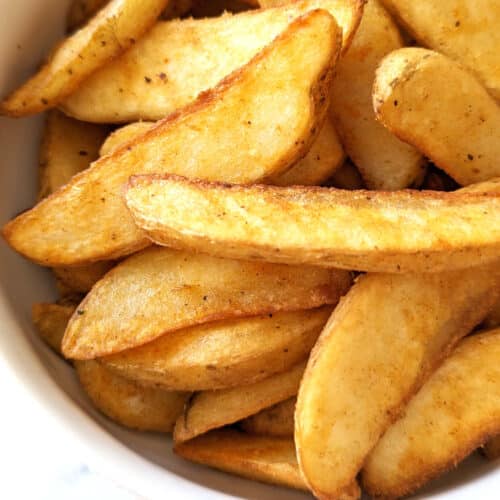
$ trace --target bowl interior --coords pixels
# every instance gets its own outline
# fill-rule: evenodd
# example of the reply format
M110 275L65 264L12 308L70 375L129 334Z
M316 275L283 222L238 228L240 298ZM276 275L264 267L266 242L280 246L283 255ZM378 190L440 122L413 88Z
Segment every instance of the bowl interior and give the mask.
M95 411L79 387L71 366L56 356L37 338L31 323L31 303L55 300L56 294L50 272L32 264L15 254L2 239L0 247L0 356L15 374L17 379L59 422L86 450L88 460L126 486L152 498L169 491L185 498L251 498L269 500L309 498L304 494L240 479L188 463L174 456L172 452L170 439L162 435L134 432L121 428ZM4 6L3 25L0 34L0 96L4 95L35 69L56 39L62 35L65 15L69 2L65 0L26 0L14 3L0 0L0 6ZM2 225L16 214L33 205L37 182L37 159L43 116L19 120L0 118L0 189L0 221ZM500 472L491 464L474 455L457 469L431 484L420 496L453 499L475 494L487 499L500 479Z

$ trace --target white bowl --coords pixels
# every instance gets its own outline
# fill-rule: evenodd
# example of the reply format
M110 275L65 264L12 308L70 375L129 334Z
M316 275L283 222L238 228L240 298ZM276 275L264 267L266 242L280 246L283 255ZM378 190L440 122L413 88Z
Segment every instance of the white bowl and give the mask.
M30 311L32 302L55 299L55 291L48 273L18 256L2 241L0 245L0 361L0 366L8 371L2 382L16 385L16 391L28 393L36 411L49 413L57 422L58 434L52 439L71 440L71 447L76 446L83 459L106 476L147 498L166 497L187 499L202 498L303 499L309 496L289 490L258 484L184 462L171 454L171 441L160 435L134 432L123 429L103 417L94 410L78 385L71 367L52 353L38 340L31 324ZM0 27L0 96L4 95L33 71L47 50L62 32L65 15L69 2L65 0L0 0L2 23ZM0 221L2 225L17 213L33 204L37 179L37 157L42 117L19 120L0 119ZM419 497L444 499L481 498L498 498L500 469L476 456L428 487ZM22 436L22 429L12 429L16 433Z

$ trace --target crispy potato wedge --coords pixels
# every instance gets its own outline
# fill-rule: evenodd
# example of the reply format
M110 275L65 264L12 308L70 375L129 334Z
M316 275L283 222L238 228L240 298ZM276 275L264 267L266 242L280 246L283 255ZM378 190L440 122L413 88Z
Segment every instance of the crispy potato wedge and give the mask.
M300 467L307 483L319 498L333 498L354 480L371 450L385 431L399 415L405 403L418 389L459 339L471 331L484 317L499 293L500 269L497 264L458 271L429 274L369 274L362 276L336 308L312 351L299 391L295 417L295 437Z
M500 44L500 35L498 28L500 21L500 6L496 0L442 0L438 2L431 0L422 0L416 3L411 0L382 0L386 6L415 38L420 44L441 52L465 65L469 71L473 72L493 96L500 100L500 64L498 56L498 48Z
M90 19L103 7L108 3L108 0L72 0L70 8L68 12L67 23L68 31L72 31L80 27Z
M133 140L143 134L153 126L155 122L142 121L144 122L136 122L117 129L108 136L102 145L99 152L100 156L104 156L112 153L118 149L124 144Z
M183 442L205 433L210 430L232 424L249 416L257 413L263 409L285 400L297 394L298 389L305 367L305 362L298 364L289 371L277 374L253 384L214 391L206 391L195 393L186 404L183 414L177 420L174 431L174 442Z
M190 441L176 444L173 450L176 454L190 461L205 465L250 479L307 491L305 484L298 468L293 440L273 437L253 436L231 429L223 429L214 431Z
M325 184L339 189L352 190L359 190L365 187L363 180L357 169L350 161L347 161L339 168L335 172Z
M430 480L453 467L490 437L500 433L500 328L464 339L409 402L401 418L387 430L367 459L362 473L363 483L369 495L395 498L408 495Z
M109 261L102 261L90 264L86 266L70 267L57 267L52 269L59 282L66 288L67 292L73 292L87 294L96 283L108 272L113 268L115 262Z
M132 381L127 380L112 373L96 361L76 361L75 366L81 385L98 410L114 421L126 427L146 431L171 432L178 417L182 412L188 393L170 392L159 389L142 386Z
M239 426L246 432L252 434L280 437L293 437L294 433L294 415L296 403L296 396L265 409L256 414L246 418L239 422Z
M315 185L320 184L326 180L343 164L345 157L343 149L333 123L327 119L317 138L313 143L309 151L306 156L287 171L264 180L264 183L281 186L304 185Z
M40 200L51 194L70 181L73 176L85 169L99 156L99 149L110 130L105 126L81 122L68 117L55 109L48 113L42 139L39 162L39 190L38 199Z
M159 120L178 109L194 101L201 92L214 87L225 77L250 61L261 50L270 43L295 19L314 9L325 9L334 16L343 32L343 48L348 46L361 19L363 0L303 0L276 9L253 11L207 19L186 19L159 23L129 51L93 75L62 104L64 112L85 121L121 123L141 120ZM327 47L330 43L320 38L311 42L312 47ZM239 119L232 120L228 114L225 123L253 121L249 115L246 121ZM316 56L305 55L304 62L311 60L313 73ZM303 73L296 81L304 80L305 85L309 86L309 76ZM293 59L299 58L301 49L289 47L287 51L299 51ZM276 89L276 82L267 81L266 85ZM285 77L276 75L273 80L279 81ZM291 65L303 66L297 59ZM280 104L279 110L283 110L285 106Z
M363 17L351 45L337 66L336 73L332 88L332 96L330 109L347 154L359 170L367 187L371 189L386 190L396 190L411 186L421 177L425 164L423 157L415 148L401 141L376 120L372 103L372 88L375 77L375 71L382 58L392 51L404 45L397 27L383 7L379 4L378 0L370 0L365 7Z
M220 389L254 383L275 374L289 370L297 363L306 359L333 309L330 305L314 310L278 313L247 318L209 323L169 333L143 346L100 359L105 366L126 377L171 390L191 391Z
M351 279L348 272L308 267L298 267L219 259L197 254L191 254L168 249L153 247L131 257L116 266L96 285L79 306L68 327L63 344L63 352L68 358L89 359L115 353L150 342L166 333L207 322L212 321L285 311L307 309L330 303L334 305L349 288Z
M420 48L405 48L393 52L384 59L377 70L373 91L373 103L377 117L388 129L403 140L415 146L461 185L476 183L500 176L500 142L497 137L500 126L500 107L475 78L456 62L436 52Z
M490 460L496 460L500 458L500 435L496 436L485 443L482 450L486 457Z
M66 97L76 90L81 83L96 70L133 45L139 37L152 26L169 0L112 0L94 16L86 26L60 43L52 53L47 63L30 79L6 98L0 105L0 114L16 117L20 117L38 113L56 106Z
M32 320L40 336L57 354L62 355L61 348L62 341L67 324L75 310L76 304L39 303L38 303L32 305Z
M132 176L126 195L126 202L136 222L156 244L198 251L223 257L240 258L297 264L305 264L377 272L430 272L471 266L498 260L500 253L500 183L484 185L484 192L468 192L440 193L413 191L383 192L362 191L348 192L328 188L308 187L243 186L192 180L177 176L152 176Z
M209 92L202 94L194 104L161 121L141 136L124 145L112 154L103 157L52 196L10 222L3 230L4 236L18 252L43 265L75 265L115 258L132 253L150 244L143 231L136 226L121 197L121 187L133 173L170 172L211 179L240 182L251 182L285 170L306 154L326 116L328 90L339 45L340 30L331 15L324 11L316 10L292 22L288 29L244 67L234 73Z
M484 322L484 327L489 328L493 328L500 327L500 301L498 301L493 307L492 309L486 318Z

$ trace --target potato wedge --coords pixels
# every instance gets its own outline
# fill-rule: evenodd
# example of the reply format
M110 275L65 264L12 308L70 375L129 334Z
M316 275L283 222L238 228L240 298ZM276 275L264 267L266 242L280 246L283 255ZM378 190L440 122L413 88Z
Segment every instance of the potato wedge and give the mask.
M425 164L423 157L415 148L401 141L376 120L372 103L372 88L375 77L375 71L382 58L392 51L404 45L397 27L383 7L379 4L378 0L370 0L365 7L363 17L350 47L338 64L332 88L332 97L330 109L347 154L360 171L365 184L369 189L388 190L396 190L411 186L421 177Z
M174 431L174 442L183 442L216 428L231 424L249 416L257 413L263 409L285 400L297 394L305 366L304 362L298 364L289 371L277 374L253 384L220 390L199 392L194 394L186 404L183 414L177 420Z
M496 436L485 443L482 450L486 457L490 460L496 460L500 458L500 435Z
M146 431L171 432L178 415L181 414L188 394L177 392L170 392L159 389L142 386L132 381L127 380L112 373L96 361L76 361L75 365L78 376L83 388L98 410L114 421L126 427Z
M326 116L327 94L339 45L340 30L331 15L324 11L313 11L291 23L288 29L244 67L234 73L215 88L201 95L193 105L161 121L138 138L99 160L51 197L21 215L4 227L3 235L18 252L43 265L75 265L115 258L132 253L150 244L143 231L137 228L121 197L121 187L133 173L170 172L211 179L240 182L251 182L285 170L306 154Z
M306 311L284 312L247 318L214 322L172 332L142 346L100 359L104 365L123 376L170 390L192 391L220 389L251 384L278 373L286 371L307 358L332 310L331 306Z
M339 189L352 190L359 190L365 188L362 178L357 169L350 161L346 161L340 168L336 170L334 174L329 178L325 184Z
M0 114L16 117L20 117L38 113L56 106L65 98L77 89L81 82L98 69L133 45L153 24L170 0L111 0L86 26L59 44L52 53L47 63L30 79L0 103Z
M109 261L103 261L90 264L86 266L70 267L57 267L52 269L59 282L65 287L68 292L72 292L85 294L89 292L96 283L108 272L113 268L115 262Z
M273 437L255 436L248 435L231 429L213 431L190 441L176 444L173 450L176 454L190 461L205 465L250 479L307 491L307 488L300 474L298 467L293 440Z
M492 309L486 318L484 322L484 327L489 328L493 328L500 327L500 301L498 301L493 307Z
M62 355L61 348L62 341L67 324L75 310L76 304L38 303L32 305L32 320L40 336L57 354Z
M295 437L300 467L307 483L319 498L333 498L354 480L371 450L385 431L399 415L405 403L418 389L459 339L471 331L484 317L499 293L500 268L497 264L458 271L429 274L369 274L362 276L336 308L312 351L299 391L295 416Z
M329 188L255 186L243 186L192 180L177 176L132 176L126 195L126 202L136 222L156 244L198 251L223 257L240 258L297 264L305 264L377 272L433 272L446 269L462 268L498 260L500 256L500 181L492 186L485 182L484 192L474 193L470 192L438 193L413 191L385 192L357 191L346 192Z
M364 487L371 496L394 497L406 496L443 472L452 468L490 437L500 433L500 328L464 339L409 402L401 418L388 429L369 456L365 464L362 475Z
M61 105L67 114L86 121L119 123L143 120L159 120L180 108L193 102L201 92L215 87L225 77L250 61L261 50L270 43L295 19L314 9L325 9L334 16L343 32L343 48L348 46L361 19L363 0L303 0L276 9L253 11L207 19L186 19L159 23L129 51L93 75ZM320 47L330 42L317 40L311 43L313 47ZM297 81L310 78L305 74L297 77ZM269 80L266 85L276 88L276 83ZM284 76L274 76L274 81L279 81ZM290 47L289 52L304 50ZM317 57L312 57L311 63L314 67ZM233 124L239 121L226 117ZM301 65L299 61L292 62Z
M377 70L373 91L373 103L377 117L390 131L422 152L461 185L476 183L500 176L500 144L498 133L500 126L500 107L475 78L456 62L436 52L419 48L406 48L393 52L384 59Z
M269 436L282 437L293 437L294 433L294 415L296 403L296 396L265 409L254 415L246 418L239 422L239 426L247 433Z
M68 358L89 359L115 353L150 342L166 333L207 322L212 321L285 311L307 309L330 303L335 304L350 286L350 274L342 271L218 259L206 256L153 247L131 257L119 264L96 285L79 306L68 327L63 344L63 352Z
M320 184L326 180L343 164L345 157L343 149L333 123L327 119L317 138L313 143L310 150L305 157L285 172L268 178L262 182L280 186L305 185L316 185Z
M460 62L473 72L493 96L500 100L500 64L498 56L498 48L500 44L500 35L498 28L500 21L500 6L496 0L442 0L438 2L431 0L422 0L417 3L411 0L383 0L384 4L411 33L419 43L442 53Z
M72 0L70 8L68 12L67 23L68 31L72 31L84 25L90 19L103 7L108 3L108 0Z
M141 122L136 122L117 129L108 136L102 145L99 152L100 156L104 156L113 152L120 148L125 143L132 141L143 134L153 126L154 126L154 122L145 121Z
M109 127L81 122L68 117L55 109L48 113L43 134L39 162L39 190L38 199L41 200L69 182L73 176L85 169L99 156L99 150L109 131Z

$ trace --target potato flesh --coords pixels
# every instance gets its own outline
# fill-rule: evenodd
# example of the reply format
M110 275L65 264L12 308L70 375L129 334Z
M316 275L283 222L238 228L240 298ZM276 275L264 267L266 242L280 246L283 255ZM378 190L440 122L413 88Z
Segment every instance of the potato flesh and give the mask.
M174 448L175 453L188 460L205 465L250 479L308 491L298 469L293 440L249 435L229 429L223 429L212 432L187 442L176 444Z
M100 156L104 156L117 150L124 144L135 139L143 134L153 126L154 126L154 122L143 121L129 124L116 130L108 136L102 145L99 152Z
M296 396L265 409L254 415L246 418L238 424L247 433L260 435L280 437L293 437L294 433L294 415L296 403Z
M424 0L417 3L411 0L382 0L388 9L396 16L421 44L438 51L462 63L477 77L495 98L500 99L500 64L498 56L498 48L500 44L500 35L498 28L500 21L500 6L496 0L442 0L438 2L431 0Z
M198 251L219 256L343 268L375 272L435 272L440 270L467 267L498 260L500 245L500 182L484 183L484 193L441 193L402 191L392 193L363 191L349 192L326 188L243 186L189 180L178 176L139 176L131 179L126 195L127 205L138 224L156 244Z
M52 303L35 303L32 307L32 320L40 336L57 354L62 355L61 348L62 341L67 324L69 320L74 312L76 305L67 305Z
M347 154L359 170L368 189L389 190L403 189L411 185L421 176L424 163L422 156L415 148L401 141L376 120L372 103L372 88L375 77L375 71L382 58L390 52L404 46L397 27L383 7L375 0L370 0L365 7L362 20L350 46L346 53L339 62L332 88L332 99L330 109Z
M361 18L362 8L361 2L346 0L306 0L272 10L250 12L205 19L185 19L159 23L129 51L94 74L61 105L64 111L70 115L85 121L121 123L142 120L159 120L178 109L194 101L200 93L214 87L225 77L247 63L262 49L269 44L295 19L314 9L326 9L335 17L344 34L343 44L348 45ZM317 40L316 46L324 42Z
M332 498L355 478L370 451L393 421L398 417L406 401L415 393L458 340L472 330L482 319L498 296L500 275L500 269L495 265L433 274L368 274L361 277L336 308L312 351L299 391L295 417L295 438L301 470L314 493L320 497Z
M500 107L476 79L457 63L439 53L419 48L405 48L392 53L384 59L378 69L373 91L373 102L378 119L397 136L416 147L461 185L476 183L500 176L500 144L498 132L500 128Z
M174 430L174 442L183 442L216 428L231 424L256 413L263 409L285 400L297 394L297 393L306 363L299 363L289 371L275 375L254 384L221 390L200 392L193 395L186 405L183 415L179 417Z
M340 271L226 260L161 248L153 247L131 257L114 268L96 285L79 306L68 327L63 344L63 351L67 357L78 359L90 359L118 352L150 342L166 333L207 322L284 311L307 309L330 303L336 303L350 286L350 274Z
M76 361L75 365L78 376L83 388L94 404L102 413L123 426L144 431L171 432L178 415L182 413L183 406L188 395L180 392L168 392L160 389L144 387L114 374L101 365L96 361Z
M115 258L135 252L150 244L143 231L137 228L122 199L122 185L135 173L161 172L182 173L189 176L239 182L252 182L287 169L306 154L326 116L327 94L338 49L340 32L333 18L324 11L313 11L292 23L287 30L246 65L209 92L201 95L193 105L161 121L143 135L99 160L51 197L9 223L3 230L4 236L18 252L43 265L75 265Z
M0 106L0 114L17 117L26 116L52 108L77 89L80 84L95 71L126 50L153 24L169 0L111 0L86 26L62 42L52 54L48 62L29 80L5 99Z
M306 359L329 316L332 309L330 305L319 309L307 311L284 312L247 318L208 323L191 328L169 333L143 346L100 359L105 366L126 377L171 390L193 391L198 390L211 390L251 384L278 373L289 370L297 363Z
M368 458L363 471L363 482L369 494L374 496L395 497L405 496L448 469L452 468L476 448L484 443L485 439L500 432L500 328L464 339L410 401L400 419L388 429Z

